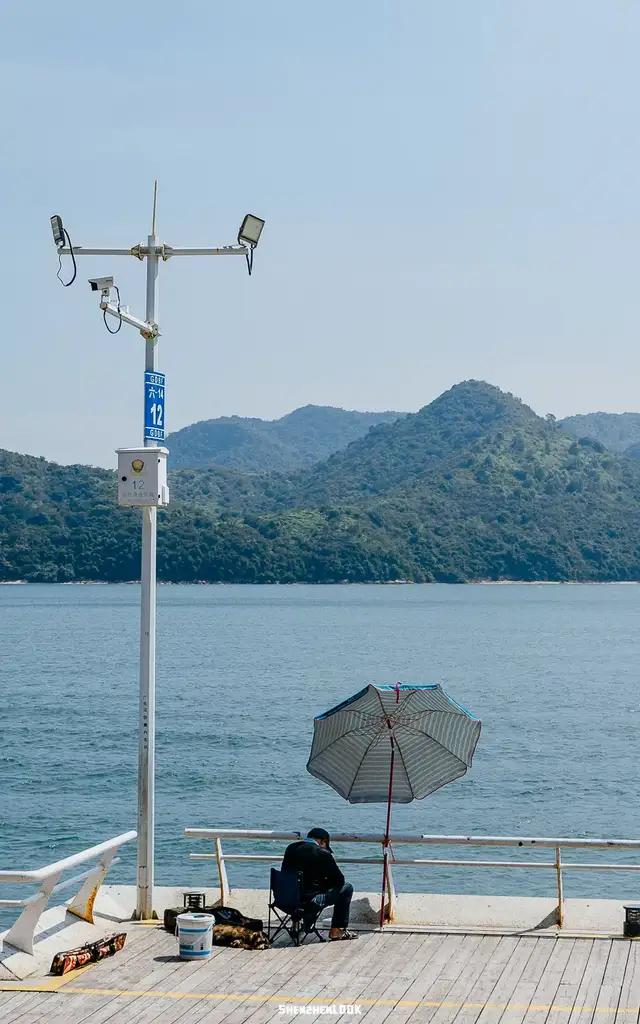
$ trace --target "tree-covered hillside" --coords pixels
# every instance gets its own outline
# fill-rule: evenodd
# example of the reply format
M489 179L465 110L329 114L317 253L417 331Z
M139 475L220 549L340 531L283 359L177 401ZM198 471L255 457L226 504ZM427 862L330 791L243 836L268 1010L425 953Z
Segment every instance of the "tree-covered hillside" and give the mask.
M631 412L615 413L596 412L571 416L559 421L562 428L576 437L589 437L598 441L611 451L618 453L626 452L632 446L640 445L640 413Z
M405 414L394 412L367 412L349 411L337 408L308 405L274 421L234 416L202 421L188 426L170 435L167 442L170 448L173 468L199 468L223 466L248 472L286 472L310 465L341 449L366 434L369 428L379 423L392 422Z
M453 454L464 451L502 424L510 430L526 428L540 419L518 400L483 382L468 381L457 385L415 414L411 414L396 422L375 427L364 437L305 472L295 476L295 498L299 503L327 504L357 501L386 494L391 490L411 483L429 470L433 470Z
M158 571L161 579L176 581L301 582L400 580L457 582L482 579L566 580L640 580L640 462L612 454L596 441L572 438L554 422L543 420L516 399L483 382L470 381L456 386L419 412L389 425L382 425L321 464L291 475L251 475L223 469L172 471L172 505L159 513ZM64 467L5 451L0 454L0 579L59 580L88 579L127 580L139 577L139 512L116 507L114 474L81 466Z

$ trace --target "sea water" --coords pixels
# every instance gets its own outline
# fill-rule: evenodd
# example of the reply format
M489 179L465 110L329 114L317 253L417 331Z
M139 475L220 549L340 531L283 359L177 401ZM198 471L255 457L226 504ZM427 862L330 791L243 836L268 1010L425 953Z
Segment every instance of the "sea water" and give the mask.
M189 852L211 852L211 846L183 838L185 826L303 829L319 824L333 831L383 831L384 805L351 805L305 770L315 717L369 683L439 683L484 723L473 765L465 777L416 803L393 807L393 829L401 832L527 836L638 837L640 690L638 686L640 587L633 585L161 586L158 591L156 881L168 884L215 885L215 863L189 861ZM139 591L138 585L0 585L1 685L0 868L38 867L136 826ZM553 871L406 868L395 871L398 890L554 895ZM568 871L565 882L568 896L640 896L639 875ZM553 851L467 850L415 847L401 850L407 856L553 859ZM230 884L267 886L268 865L229 864ZM377 888L379 869L348 866L357 889ZM135 881L135 849L128 847L111 877ZM264 847L226 844L227 852L268 852ZM617 858L607 851L585 855L588 861Z

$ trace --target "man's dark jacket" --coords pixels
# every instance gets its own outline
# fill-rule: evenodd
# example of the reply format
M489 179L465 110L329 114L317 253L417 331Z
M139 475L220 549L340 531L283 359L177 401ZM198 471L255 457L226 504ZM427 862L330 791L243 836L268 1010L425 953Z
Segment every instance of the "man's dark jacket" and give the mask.
M282 866L282 871L290 871L303 872L303 888L305 896L310 896L344 886L345 880L332 855L328 850L319 846L314 841L302 840L290 844L285 851Z

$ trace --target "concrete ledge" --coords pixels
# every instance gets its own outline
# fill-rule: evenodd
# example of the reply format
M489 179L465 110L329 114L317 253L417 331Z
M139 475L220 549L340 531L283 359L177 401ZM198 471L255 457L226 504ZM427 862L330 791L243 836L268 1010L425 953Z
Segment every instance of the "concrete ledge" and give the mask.
M446 931L549 932L555 934L581 933L622 936L624 916L623 901L601 900L568 899L564 905L564 927L560 930L557 926L557 902L551 898L402 893L398 895L395 922L396 926ZM351 922L358 927L377 927L379 918L380 893L356 893L353 900ZM229 903L249 916L267 918L268 890L236 889L231 892ZM100 892L96 907L102 913L103 899L111 898L112 904L128 909L127 918L135 901L135 887L105 885ZM155 887L155 909L161 918L166 906L182 906L182 895L186 887ZM219 889L206 887L207 903L219 901ZM322 918L328 920L330 913L328 909Z

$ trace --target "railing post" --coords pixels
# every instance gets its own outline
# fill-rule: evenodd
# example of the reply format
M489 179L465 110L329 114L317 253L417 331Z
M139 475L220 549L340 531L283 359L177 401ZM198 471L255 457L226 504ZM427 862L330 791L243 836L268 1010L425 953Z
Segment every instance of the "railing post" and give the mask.
M555 860L557 887L558 904L557 911L557 921L559 928L562 928L564 923L564 904L563 885L561 851L561 847L556 847L555 856Z
M396 890L391 867L391 863L388 859L386 872L387 880L386 890L387 892L387 905L385 909L385 919L388 923L392 923L395 919L396 907ZM395 859L392 856L391 860Z
M226 868L222 846L220 838L215 838L215 852L219 878L220 898L220 902L223 907L227 904L229 896L229 886Z
M26 901L24 909L4 939L6 943L23 952L33 955L33 942L36 926L49 901L50 897L64 870L60 870L46 877L42 883L40 890Z
M92 924L94 923L93 911L95 900L102 883L117 852L117 847L107 851L100 857L96 866L88 875L77 894L66 908L68 912Z

